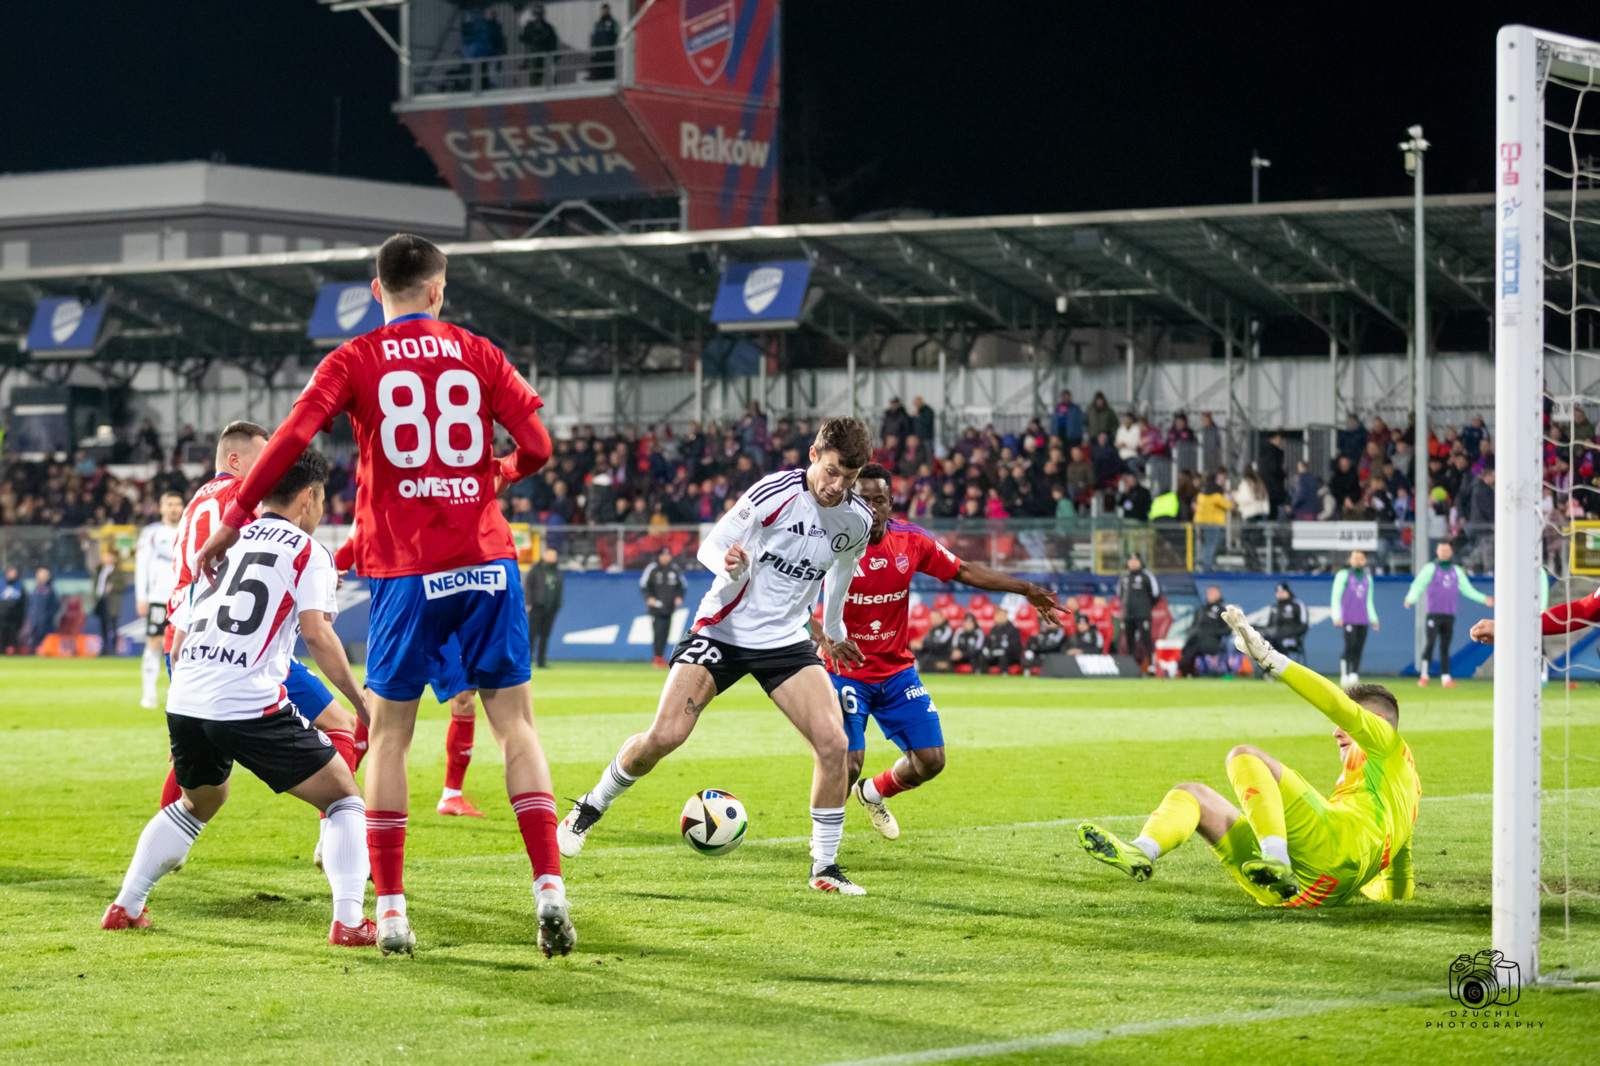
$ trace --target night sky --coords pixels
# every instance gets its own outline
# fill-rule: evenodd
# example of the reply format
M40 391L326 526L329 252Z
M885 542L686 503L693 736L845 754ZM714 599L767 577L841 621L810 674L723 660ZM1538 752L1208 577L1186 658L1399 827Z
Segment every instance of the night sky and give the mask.
M1430 192L1486 189L1491 170L1493 38L1499 24L1520 21L1579 36L1600 37L1600 3L1393 1L1387 4L913 3L878 0L788 0L785 6L786 214L814 216L820 199L837 218L902 207L956 215L1240 202L1249 199L1251 148L1273 161L1263 180L1263 200L1405 194L1410 188L1395 144L1419 121L1436 148L1429 158ZM436 183L434 168L389 111L396 89L396 60L358 14L332 14L311 0L240 3L170 0L159 5L82 1L8 5L0 84L8 109L0 130L0 172L226 157L229 162L325 173L334 168L334 98L343 97L339 172L396 181Z

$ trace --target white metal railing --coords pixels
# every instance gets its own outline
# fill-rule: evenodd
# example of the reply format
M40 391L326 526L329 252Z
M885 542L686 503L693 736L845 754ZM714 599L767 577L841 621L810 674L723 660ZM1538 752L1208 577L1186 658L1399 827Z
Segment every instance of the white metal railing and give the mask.
M496 92L565 89L587 84L614 84L618 82L623 50L619 47L607 49L562 49L537 53L512 52L502 55L477 58L451 57L411 63L409 69L408 98L448 95L479 95Z

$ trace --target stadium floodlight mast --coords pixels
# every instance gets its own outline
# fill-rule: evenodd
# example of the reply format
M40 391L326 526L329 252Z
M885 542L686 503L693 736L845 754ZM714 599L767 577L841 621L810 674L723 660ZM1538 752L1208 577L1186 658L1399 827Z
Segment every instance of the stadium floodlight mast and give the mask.
M1579 135L1589 135L1577 110L1568 118L1545 115L1553 85L1577 90L1577 107L1600 86L1600 44L1519 25L1507 25L1497 35L1495 187L1495 356L1496 366L1495 633L1492 946L1532 977L1540 973L1542 664L1541 605L1544 371L1547 350L1576 359L1580 252L1575 245L1562 255L1571 262L1553 262L1546 250L1546 184L1564 181L1563 195L1548 207L1575 230L1577 167L1564 157ZM1561 340L1546 336L1546 312L1567 319ZM1568 293L1547 308L1545 294L1547 274ZM1546 121L1557 133L1550 146L1559 150L1551 163L1546 160Z
M1408 128L1411 139L1398 145L1404 154L1405 168L1414 181L1414 303L1412 323L1413 403L1415 414L1414 446L1412 460L1414 469L1412 574L1420 574L1430 559L1431 508L1428 464L1428 337L1426 291L1426 265L1424 235L1424 153L1430 147L1419 124ZM1421 661L1426 639L1425 611L1416 610L1414 622L1414 659L1420 672L1424 667Z
M1266 168L1272 165L1270 161L1261 157L1258 150L1253 149L1251 162L1252 172L1252 203L1257 205L1260 201L1260 173L1262 168Z

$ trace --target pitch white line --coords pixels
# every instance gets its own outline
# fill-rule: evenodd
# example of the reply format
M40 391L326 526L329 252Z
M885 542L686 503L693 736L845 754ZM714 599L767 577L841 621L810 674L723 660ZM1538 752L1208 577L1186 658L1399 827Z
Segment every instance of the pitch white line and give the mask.
M1224 1025L1229 1026L1310 1016L1346 1008L1408 1002L1419 999L1441 997L1446 994L1436 990L1424 991L1418 990L1351 999L1306 1002L1295 1006L1151 1020L1103 1028L1068 1030L1035 1037L934 1049L831 1063L826 1066L906 1066L963 1059L995 1057L1058 1047L1084 1047L1111 1040L1175 1030Z

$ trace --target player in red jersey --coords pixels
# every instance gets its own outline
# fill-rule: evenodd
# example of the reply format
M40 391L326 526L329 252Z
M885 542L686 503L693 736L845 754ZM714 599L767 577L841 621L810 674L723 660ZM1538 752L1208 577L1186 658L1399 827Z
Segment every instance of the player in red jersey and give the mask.
M190 587L196 579L195 559L201 546L208 540L265 446L269 432L260 426L243 420L230 423L219 436L215 457L216 476L199 487L183 511L175 536L173 589L168 606L164 653L170 658L176 639L181 639L188 627L187 608ZM295 708L329 739L353 773L359 762L355 736L359 724L355 715L338 703L322 680L297 659L291 657L289 671L283 683ZM163 809L181 796L174 768L170 768L160 797ZM319 827L319 838L312 858L321 867L322 837L327 825L324 817Z
M898 837L898 825L885 800L929 781L945 767L944 741L937 712L917 671L908 643L910 585L916 572L926 573L940 581L955 581L982 590L1023 595L1045 621L1055 623L1056 603L1053 591L994 570L982 564L960 560L918 526L892 519L891 475L883 466L873 463L863 468L855 490L874 511L868 546L854 573L844 610L845 628L866 659L854 668L831 659L832 679L841 701L849 744L849 769L852 793L867 810L874 827L889 840ZM861 778L865 756L865 729L868 716L875 718L885 737L897 745L904 753L891 767L871 778ZM827 652L828 645L813 621L812 632Z
M464 778L473 753L476 718L477 690L468 683L461 667L459 646L453 639L443 651L442 673L430 677L429 684L439 702L449 705L450 721L446 734L446 771L444 787L435 813L448 816L485 817L463 794ZM358 527L352 523L349 536L334 554L336 571L342 575L354 568ZM362 727L356 732L357 746L363 753L367 743L367 731Z
M378 250L373 291L384 307L386 325L344 344L322 360L284 424L275 433L198 559L203 566L233 545L264 492L339 412L349 413L360 456L356 565L371 589L367 686L371 693L367 774L368 842L378 902L380 946L386 954L414 947L403 888L404 843L409 799L406 765L420 695L453 636L458 639L465 676L479 690L489 723L505 754L507 786L535 876L539 947L547 954L568 954L575 940L562 881L550 773L533 720L526 616L514 543L496 500L496 478L515 481L540 469L552 453L550 438L536 415L542 400L492 343L437 318L445 297L447 257L420 236L395 235ZM518 448L498 462L492 452L494 423L505 427Z

